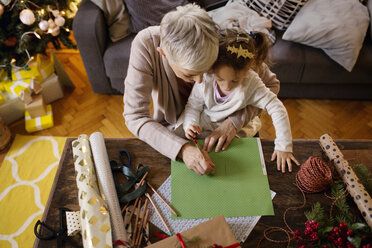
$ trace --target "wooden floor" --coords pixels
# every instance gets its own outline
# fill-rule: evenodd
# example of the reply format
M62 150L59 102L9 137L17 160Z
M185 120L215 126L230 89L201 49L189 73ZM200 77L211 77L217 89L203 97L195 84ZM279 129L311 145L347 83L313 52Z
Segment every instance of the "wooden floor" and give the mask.
M92 132L99 131L103 133L104 137L111 138L125 138L134 137L126 127L122 116L123 108L122 96L118 95L102 95L93 93L79 53L74 50L64 50L55 52L76 87L74 90L67 91L64 98L56 101L52 104L54 119L54 127L49 129L33 133L31 135L43 135L76 137L80 134L91 134ZM282 99L288 111L289 115L294 139L318 139L322 134L326 133L330 134L333 139L372 139L372 101L317 100L303 99ZM260 138L275 138L275 132L270 117L264 112L261 118L262 122L262 128L260 132ZM25 131L24 124L24 120L20 120L8 126L13 134L17 134L30 135ZM0 161L4 155L4 151L0 156Z

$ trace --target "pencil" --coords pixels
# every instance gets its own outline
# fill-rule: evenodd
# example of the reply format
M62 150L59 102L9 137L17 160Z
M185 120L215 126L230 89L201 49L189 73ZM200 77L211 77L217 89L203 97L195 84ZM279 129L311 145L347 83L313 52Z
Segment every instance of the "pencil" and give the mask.
M139 227L138 226L138 231L136 239L134 243L134 245L138 245L137 244L139 241L141 231L144 223L145 215L147 208L148 203L148 199L146 198L144 205L143 211L140 218L141 220Z
M202 153L202 154L204 158L204 154L197 141L194 137L193 139L192 139L196 146L198 150Z
M129 217L128 223L125 224L125 229L128 229L129 224L131 221L133 215L135 211L139 198L136 198L135 202L133 206L133 208Z
M138 182L138 187L143 185L144 181L148 174L148 172L146 172L139 183Z
M121 211L122 213L123 214L125 210L126 210L129 205L129 201L127 204L125 204Z
M152 205L159 216L164 225L168 231L171 237L173 235L170 229L166 223L164 219L160 213L160 212L152 200L149 194L147 193L145 193L145 195L149 200Z
M133 244L135 243L137 230L138 222L139 219L141 206L142 201L140 198L139 203L137 207L137 212L134 226L133 227L132 243Z
M144 230L145 232L148 221L149 211L150 210L149 207L146 211L145 219L143 227L143 231L141 229L141 232L138 244L136 245L139 246L140 246L141 242L142 244L143 232Z
M174 214L177 216L178 216L177 212L171 207L159 193L147 182L147 184L156 195L162 200L165 204L173 213Z

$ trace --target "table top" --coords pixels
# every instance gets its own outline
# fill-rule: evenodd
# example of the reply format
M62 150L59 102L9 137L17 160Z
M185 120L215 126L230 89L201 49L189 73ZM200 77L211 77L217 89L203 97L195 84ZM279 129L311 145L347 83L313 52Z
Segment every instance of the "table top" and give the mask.
M261 142L267 170L270 188L277 193L273 201L275 216L262 216L257 224L242 247L256 247L260 239L263 238L263 232L268 227L274 226L286 228L282 217L286 208L303 205L303 197L301 193L294 184L297 171L299 170L299 166L294 166L293 172L283 174L276 170L276 163L270 160L274 145L273 140L267 140L263 139ZM76 183L71 144L74 139L68 138L60 162L50 196L42 220L49 226L57 231L59 224L59 208L64 207L74 211L79 210L78 199L78 191ZM109 160L119 160L119 150L126 149L131 155L133 166L141 163L150 167L150 172L147 179L155 188L158 188L170 174L170 159L162 155L145 143L137 139L105 139ZM296 211L289 211L286 218L288 223L293 230L302 229L306 218L303 213L306 209L308 211L315 202L319 202L324 206L330 206L332 201L324 196L322 192L317 194L306 194L307 199L307 203L304 209L300 209ZM325 160L328 160L323 153L318 140L294 140L294 154L298 161L302 164L311 156L321 157ZM356 154L368 150L372 150L372 140L334 140L342 152L344 151L350 154ZM36 239L34 247L57 247L56 240L46 241ZM157 231L161 232L157 227L150 225L151 232L150 235L150 241L154 242L159 239L152 236L151 233ZM273 244L263 240L261 247L272 247ZM73 238L81 242L80 234ZM286 238L282 234L281 239ZM356 208L356 214L359 214Z

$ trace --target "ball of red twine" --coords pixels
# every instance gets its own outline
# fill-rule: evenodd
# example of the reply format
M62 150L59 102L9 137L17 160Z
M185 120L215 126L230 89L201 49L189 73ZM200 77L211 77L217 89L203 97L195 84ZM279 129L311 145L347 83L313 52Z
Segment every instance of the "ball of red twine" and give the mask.
M307 161L303 164L301 166L296 176L296 182L300 189L307 193L315 193L320 192L325 190L329 187L332 182L332 173L329 167L321 158L317 157L309 157Z

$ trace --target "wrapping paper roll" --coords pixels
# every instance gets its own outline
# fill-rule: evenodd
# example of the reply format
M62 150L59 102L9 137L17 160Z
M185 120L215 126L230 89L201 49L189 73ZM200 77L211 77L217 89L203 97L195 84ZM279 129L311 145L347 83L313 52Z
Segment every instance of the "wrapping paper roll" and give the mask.
M119 240L123 241L128 242L127 233L124 227L123 217L122 216L114 181L109 160L103 136L101 132L96 132L90 135L90 142L97 172L97 175L101 192L105 195L107 204L109 208L111 218L111 222L113 230L113 241Z
M92 154L90 149L88 137L87 135L80 135L77 139L72 142L74 165L77 173L76 180L79 193L80 218L82 229L83 244L84 248L97 247L107 248L112 247L112 238L110 220L110 216L105 203L100 194L97 182L96 174L92 158Z
M329 158L334 161L335 166L342 179L347 185L347 189L350 194L353 198L355 202L359 209L370 228L372 228L372 198L368 193L363 185L361 184L359 179L348 163L348 161L343 158L343 155L333 140L328 134L325 134L320 137L320 143L322 148Z

